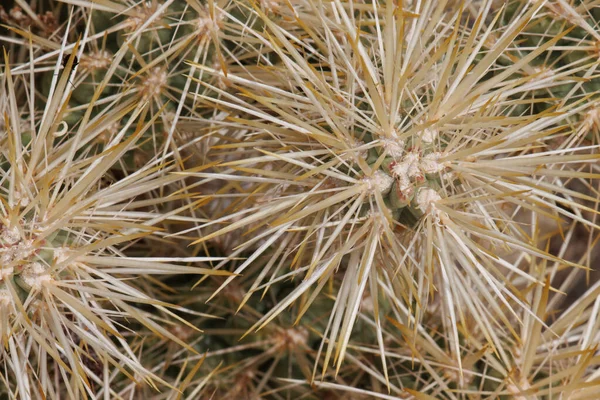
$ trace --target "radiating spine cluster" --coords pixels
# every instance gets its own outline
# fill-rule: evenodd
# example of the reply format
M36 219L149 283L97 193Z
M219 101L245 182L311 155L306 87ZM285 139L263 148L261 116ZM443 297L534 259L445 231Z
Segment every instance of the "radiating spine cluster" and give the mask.
M168 0L95 2L22 2L0 15L9 32L0 36L5 47L0 102L0 375L0 397L17 398L348 398L593 398L597 393L597 283L591 282L598 231L598 31L600 8L596 1L497 0L349 1ZM584 292L579 286L585 272L589 286Z

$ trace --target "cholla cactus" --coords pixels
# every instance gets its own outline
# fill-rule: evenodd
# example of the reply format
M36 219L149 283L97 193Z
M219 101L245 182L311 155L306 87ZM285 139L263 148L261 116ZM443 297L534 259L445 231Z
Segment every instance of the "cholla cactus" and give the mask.
M190 176L238 181L248 198L226 215L201 227L226 224L219 231L201 236L196 243L235 231L255 232L232 256L250 251L250 257L233 271L243 275L258 257L271 257L271 261L251 286L245 298L279 280L297 276L298 285L250 329L261 329L296 300L302 299L302 315L331 279L342 276L325 336L325 367L332 358L339 371L364 294L370 292L384 371L386 364L378 303L386 298L398 309L412 309L402 323L418 326L432 292L440 291L445 306L439 311L450 338L449 346L461 369L459 330L472 317L490 345L498 345L494 324L509 324L506 313L514 315L530 307L505 274L517 274L533 284L543 285L543 278L530 275L502 256L508 251L553 261L556 257L536 247L536 230L514 220L519 209L554 218L566 216L596 229L596 225L580 216L585 207L574 200L592 198L565 188L565 179L585 179L597 176L571 167L594 164L598 158L594 146L584 146L571 117L585 112L595 105L578 90L579 71L595 71L596 60L582 59L556 70L547 65L543 74L531 65L554 49L566 30L523 54L514 46L542 8L542 2L527 4L514 11L505 27L491 16L491 2L484 2L472 18L467 18L458 4L433 2L363 6L338 3L297 2L280 10L279 21L255 7L254 12L266 27L264 31L249 29L238 42L255 44L264 75L254 80L198 66L233 83L228 91L204 82L220 96L204 98L225 109L239 129L252 129L230 139L239 142L239 159L221 163L219 172L189 172ZM534 90L572 84L568 99L545 99L547 109L537 112L534 106L541 99L525 100ZM250 148L260 154L245 159L244 149ZM287 265L293 270L285 274L274 265Z
M593 262L591 249L597 241L598 171L598 1L455 0L389 1L168 0L99 2L80 0L19 5L0 14L12 33L1 37L10 51L3 57L0 133L0 394L13 398L318 398L592 398L597 394L598 284L576 297L575 282ZM569 254L578 240L584 247L578 255ZM575 296L571 303L562 303L564 292Z
M137 381L146 381L152 385L167 383L141 364L125 337L126 329L147 329L184 347L190 347L163 326L167 318L180 319L167 304L157 301L140 290L143 280L155 274L214 274L214 270L177 263L219 260L208 257L128 257L126 247L160 230L159 224L172 218L166 213L161 213L160 205L167 199L156 195L181 178L167 173L174 167L155 157L131 173L113 168L128 152L132 152L151 124L139 119L148 107L144 104L134 107L127 101L90 120L95 100L87 104L86 114L75 129L63 120L71 90L69 79L74 57L70 58L43 110L39 113L34 104L35 87L20 81L31 102L21 102L16 95L17 89L4 52L5 67L2 85L5 96L2 106L3 120L0 157L0 310L1 358L5 366L2 380L13 397L32 398L39 390L46 395L60 396L61 390L71 398L83 398L104 382L110 381L113 369ZM99 151L89 145L126 115L122 126ZM139 278L137 283L123 279L129 276ZM155 312L143 309L139 305L151 306Z

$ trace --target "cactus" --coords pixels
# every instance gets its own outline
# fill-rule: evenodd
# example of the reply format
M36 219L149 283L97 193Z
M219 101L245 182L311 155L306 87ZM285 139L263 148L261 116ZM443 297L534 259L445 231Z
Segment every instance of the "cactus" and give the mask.
M164 0L82 2L24 2L0 12L4 50L0 104L0 356L0 398L187 398L328 398L446 398L593 398L597 396L598 286L594 272L598 226L598 21L600 10L595 1L457 0L392 1Z

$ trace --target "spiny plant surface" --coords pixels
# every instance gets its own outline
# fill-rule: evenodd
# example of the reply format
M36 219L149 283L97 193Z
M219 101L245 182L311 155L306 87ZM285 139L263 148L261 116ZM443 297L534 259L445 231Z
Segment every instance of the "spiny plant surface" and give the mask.
M235 151L239 159L222 161L217 172L183 172L209 181L217 179L237 180L247 197L235 201L225 215L200 227L226 225L215 232L201 235L196 244L237 230L247 237L232 254L252 254L233 271L243 275L258 257L271 257L242 301L282 279L296 278L298 285L251 328L261 329L297 299L302 305L298 319L333 278L342 274L323 343L325 369L331 358L340 369L362 299L368 293L372 300L382 363L385 370L384 344L380 327L379 301L390 301L407 325L417 327L433 291L441 292L444 305L440 310L452 351L460 367L459 327L472 317L491 346L497 346L496 324L510 325L507 317L530 307L506 274L518 275L531 283L543 284L543 277L527 273L506 258L516 252L554 262L558 258L535 245L540 231L514 218L521 209L556 220L564 216L596 229L596 224L579 216L586 207L575 200L595 198L565 188L565 179L594 179L598 174L588 171L598 160L595 146L586 142L573 118L597 106L595 100L581 91L579 71L595 71L598 60L584 57L557 68L551 63L536 67L568 32L564 31L530 49L514 48L542 8L541 2L512 9L510 18L501 9L492 17L490 1L468 16L458 4L431 2L373 7L357 4L299 2L278 20L256 6L254 11L261 19L263 30L248 29L241 43L256 42L257 64L263 67L263 76L253 77L196 66L230 83L227 89L201 82L219 95L203 98L229 111L222 131L238 125L240 134L217 148ZM569 97L530 97L535 90L569 85ZM511 21L502 27L498 22L503 16ZM281 264L292 270L282 274Z
M59 1L23 3L0 10L4 54L0 103L0 335L2 339L0 395L10 399L47 398L273 398L424 398L463 399L472 398L593 398L598 395L598 284L579 291L581 277L592 278L597 233L599 120L597 100L600 4L596 1L388 1L252 0Z
M76 123L70 126L68 105L75 89L71 79L80 42L76 42L71 56L62 57L64 69L53 68L51 87L46 89L47 98L39 94L36 71L16 68L13 75L6 50L4 54L2 121L3 134L0 140L0 255L2 264L0 282L2 386L9 396L22 398L49 397L86 398L120 374L138 383L169 385L163 379L141 364L129 337L129 331L142 328L189 348L165 327L182 318L172 310L186 311L181 307L156 300L143 292L144 286L156 284L152 276L158 274L213 274L219 271L180 263L211 261L210 257L173 257L167 251L154 258L150 252L140 256L128 256L128 248L161 230L160 224L173 218L165 209L168 187L181 178L168 173L174 168L173 153L157 154L131 168L131 156L148 141L160 112L153 110L148 94L125 88L123 96L101 99L106 80L94 88ZM34 48L30 47L30 66L35 66ZM80 62L85 69L86 59Z

